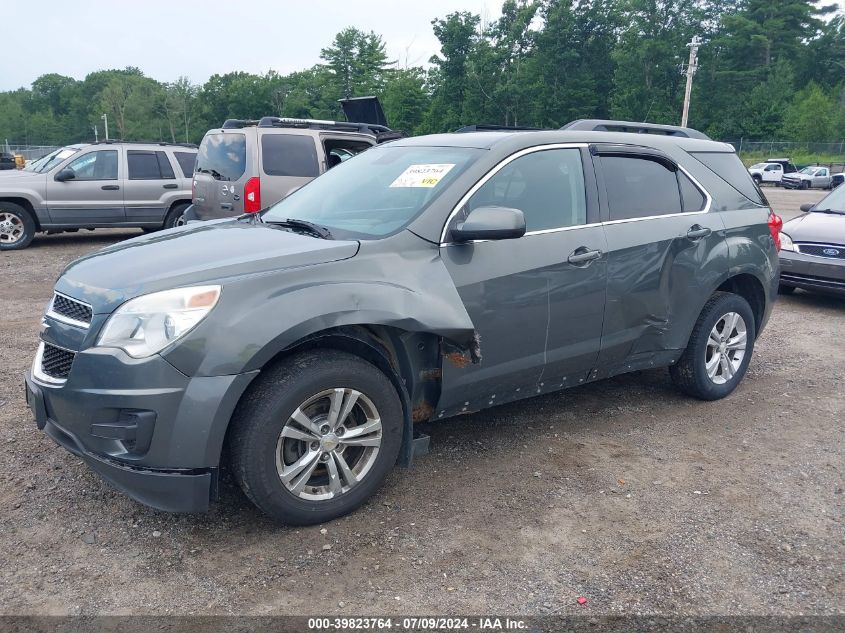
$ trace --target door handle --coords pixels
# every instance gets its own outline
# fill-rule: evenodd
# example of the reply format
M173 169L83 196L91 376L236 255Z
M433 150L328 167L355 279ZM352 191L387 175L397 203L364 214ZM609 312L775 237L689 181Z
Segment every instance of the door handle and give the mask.
M104 185L100 188L103 190L110 191L119 190L120 187L117 185Z
M686 234L686 237L691 240L695 240L707 237L711 235L712 231L710 228L702 227L700 225L696 224L689 229Z
M220 205L221 209L227 210L231 210L233 207L234 206L230 203L221 203Z
M580 265L587 264L592 261L601 257L602 253L600 250L587 250L587 247L580 247L568 256L567 262L573 265Z
M174 183L169 183L171 184L167 184L163 185L163 188L166 189L177 189L178 187L178 185Z

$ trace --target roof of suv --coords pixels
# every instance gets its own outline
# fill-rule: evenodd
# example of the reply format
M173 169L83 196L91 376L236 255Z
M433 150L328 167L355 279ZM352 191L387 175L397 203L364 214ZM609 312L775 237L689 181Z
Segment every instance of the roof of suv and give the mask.
M439 134L401 139L390 143L394 146L426 145L490 149L500 146L511 146L516 148L555 143L614 143L645 146L661 149L672 147L680 147L687 151L734 152L734 148L729 144L706 139L653 134L607 131L579 131L557 130L519 131L503 131L505 130Z

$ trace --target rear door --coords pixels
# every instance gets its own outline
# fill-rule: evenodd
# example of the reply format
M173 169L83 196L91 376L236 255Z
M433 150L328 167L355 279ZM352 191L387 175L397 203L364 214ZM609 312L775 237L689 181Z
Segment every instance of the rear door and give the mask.
M162 150L144 150L126 149L127 176L125 181L124 202L126 213L126 223L131 224L161 224L164 220L170 201L180 188L175 172L166 152Z
M321 166L325 160L318 146L316 135L309 133L299 133L295 131L267 129L258 129L261 178L261 205L265 207L272 205L315 178L326 168Z
M75 157L66 164L62 165L61 169L69 168L73 170L75 177L65 181L58 181L54 179L60 169L54 169L47 177L47 202L51 223L59 225L92 226L122 223L125 219L122 180L125 168L120 159L119 149L96 146L96 148Z
M597 378L666 363L674 359L682 348L704 302L724 270L727 253L722 219L717 212L710 212L711 199L699 184L670 158L655 150L629 146L595 145L593 151L603 196L604 225L608 252L607 302Z
M249 159L247 135L254 144L255 128L232 130L217 130L208 132L203 139L197 155L193 181L194 185L193 201L194 211L199 219L204 220L227 217L243 213L243 193L244 185L251 175L256 175Z

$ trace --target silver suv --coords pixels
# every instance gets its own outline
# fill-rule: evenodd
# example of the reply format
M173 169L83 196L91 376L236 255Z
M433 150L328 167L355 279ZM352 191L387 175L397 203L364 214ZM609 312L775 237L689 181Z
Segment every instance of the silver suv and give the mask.
M191 203L191 179L197 152L196 146L164 143L139 143L104 141L99 143L70 145L59 149L29 164L21 171L4 172L0 180L0 250L26 249L37 232L56 232L98 228L135 227L151 230L174 227Z
M329 169L376 144L402 137L403 133L390 130L379 102L374 96L341 100L347 118L354 122L284 118L267 116L257 120L227 119L221 128L209 130L201 142L194 176L193 206L184 216L184 220L210 220L259 211L277 202Z

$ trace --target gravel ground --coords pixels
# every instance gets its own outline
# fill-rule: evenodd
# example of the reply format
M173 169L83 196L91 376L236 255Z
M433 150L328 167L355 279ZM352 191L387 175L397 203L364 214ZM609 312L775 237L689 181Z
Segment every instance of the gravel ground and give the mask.
M680 396L663 370L638 373L429 426L433 450L411 470L396 469L381 492L357 513L323 526L295 529L277 526L259 514L231 484L224 486L221 502L207 515L172 515L148 509L111 490L74 457L37 431L23 399L22 376L33 355L41 313L61 267L74 258L137 232L106 231L40 238L25 252L0 254L0 267L9 283L0 285L0 451L0 614L430 614L434 613L776 615L845 614L845 551L842 420L845 409L845 301L801 292L780 300L740 389L723 402L703 403Z

